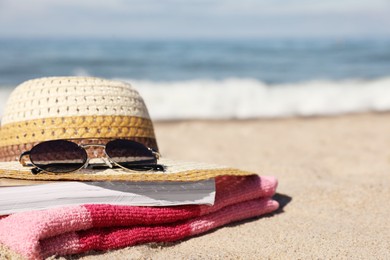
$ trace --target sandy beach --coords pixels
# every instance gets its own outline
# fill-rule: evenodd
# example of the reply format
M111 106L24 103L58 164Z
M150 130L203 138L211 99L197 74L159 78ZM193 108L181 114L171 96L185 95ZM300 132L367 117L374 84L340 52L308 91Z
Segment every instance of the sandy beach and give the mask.
M388 0L376 1L285 1L282 5L277 1L130 1L20 1L0 0L0 190L0 260L20 257L70 260L153 259L161 260L182 259L354 259L390 259L390 5ZM171 184L170 198L150 185L119 183L56 183L62 181L114 182L125 181L189 181L209 179L211 189L215 177L215 193L192 182L195 192ZM217 194L213 207L202 206L171 208L133 208L140 203L174 203L199 194L198 199L205 199L205 192L211 195ZM139 193L131 197L128 186L138 186L133 190L146 193L146 202ZM54 182L50 186L14 187L13 186L49 183ZM251 176L247 178L220 177L219 175ZM177 241L142 244L151 241Z
M176 243L143 245L121 249L103 254L98 252L66 259L231 259L390 259L390 206L388 202L390 198L390 114L358 114L333 117L273 119L272 120L156 122L155 128L159 145L163 155L175 159L216 163L253 171L263 175L274 175L280 180L276 199L281 203L281 209L275 214L230 225L197 237Z

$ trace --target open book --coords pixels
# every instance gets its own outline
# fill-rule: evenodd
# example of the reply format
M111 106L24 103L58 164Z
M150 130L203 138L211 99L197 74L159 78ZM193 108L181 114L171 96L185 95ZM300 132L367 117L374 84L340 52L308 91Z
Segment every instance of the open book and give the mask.
M68 205L95 204L129 205L134 206L170 206L192 204L206 204L213 205L215 197L215 183L214 179L194 182L71 182L65 181L42 184L31 185L31 182L27 183L20 183L24 186L15 186L16 184L11 181L7 183L3 179L0 183L0 215L5 215L24 211L45 209Z

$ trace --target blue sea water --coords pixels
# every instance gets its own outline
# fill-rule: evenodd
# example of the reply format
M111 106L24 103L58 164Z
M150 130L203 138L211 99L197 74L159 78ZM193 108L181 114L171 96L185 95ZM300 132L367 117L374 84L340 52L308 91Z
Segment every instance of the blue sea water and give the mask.
M390 72L390 40L269 40L193 40L164 40L166 41L89 39L78 40L54 39L39 40L35 39L1 39L0 44L0 85L11 84L16 84L28 79L44 76L85 74L109 78L119 78L140 79L158 81L171 81L199 79L250 78L271 84L280 83L287 83L317 79L337 80L344 79L371 79L388 76Z
M156 118L166 119L177 118L238 118L333 114L363 111L386 111L390 109L390 101L384 95L390 96L390 39L278 39L234 40L138 40L113 39L0 39L0 100L4 103L9 91L18 84L28 79L47 76L87 75L128 81L144 95L146 100L150 100L151 112ZM199 102L203 99L203 109L199 110ZM177 104L186 106L178 111ZM187 100L183 105L180 100Z

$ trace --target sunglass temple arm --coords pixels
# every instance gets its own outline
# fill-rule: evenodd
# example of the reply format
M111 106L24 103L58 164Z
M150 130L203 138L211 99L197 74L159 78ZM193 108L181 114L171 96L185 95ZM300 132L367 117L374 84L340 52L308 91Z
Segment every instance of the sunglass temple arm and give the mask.
M154 155L156 156L156 159L160 159L161 155L160 153L155 150L151 148L148 148L153 154Z
M24 158L25 156L30 154L30 151L26 151L22 153L19 158L19 162L24 166L25 166L27 165Z

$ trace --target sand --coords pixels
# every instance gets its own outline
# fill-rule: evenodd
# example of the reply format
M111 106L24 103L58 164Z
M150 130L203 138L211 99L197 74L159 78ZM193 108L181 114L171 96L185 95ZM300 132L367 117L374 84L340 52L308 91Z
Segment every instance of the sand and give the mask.
M164 156L182 160L200 161L223 164L257 172L263 175L275 175L279 181L278 193L276 197L283 207L275 214L230 225L206 234L173 244L157 244L136 246L106 253L98 253L76 257L84 259L261 259L390 259L390 114L362 114L335 117L237 121L203 121L161 122L154 124L161 151Z

